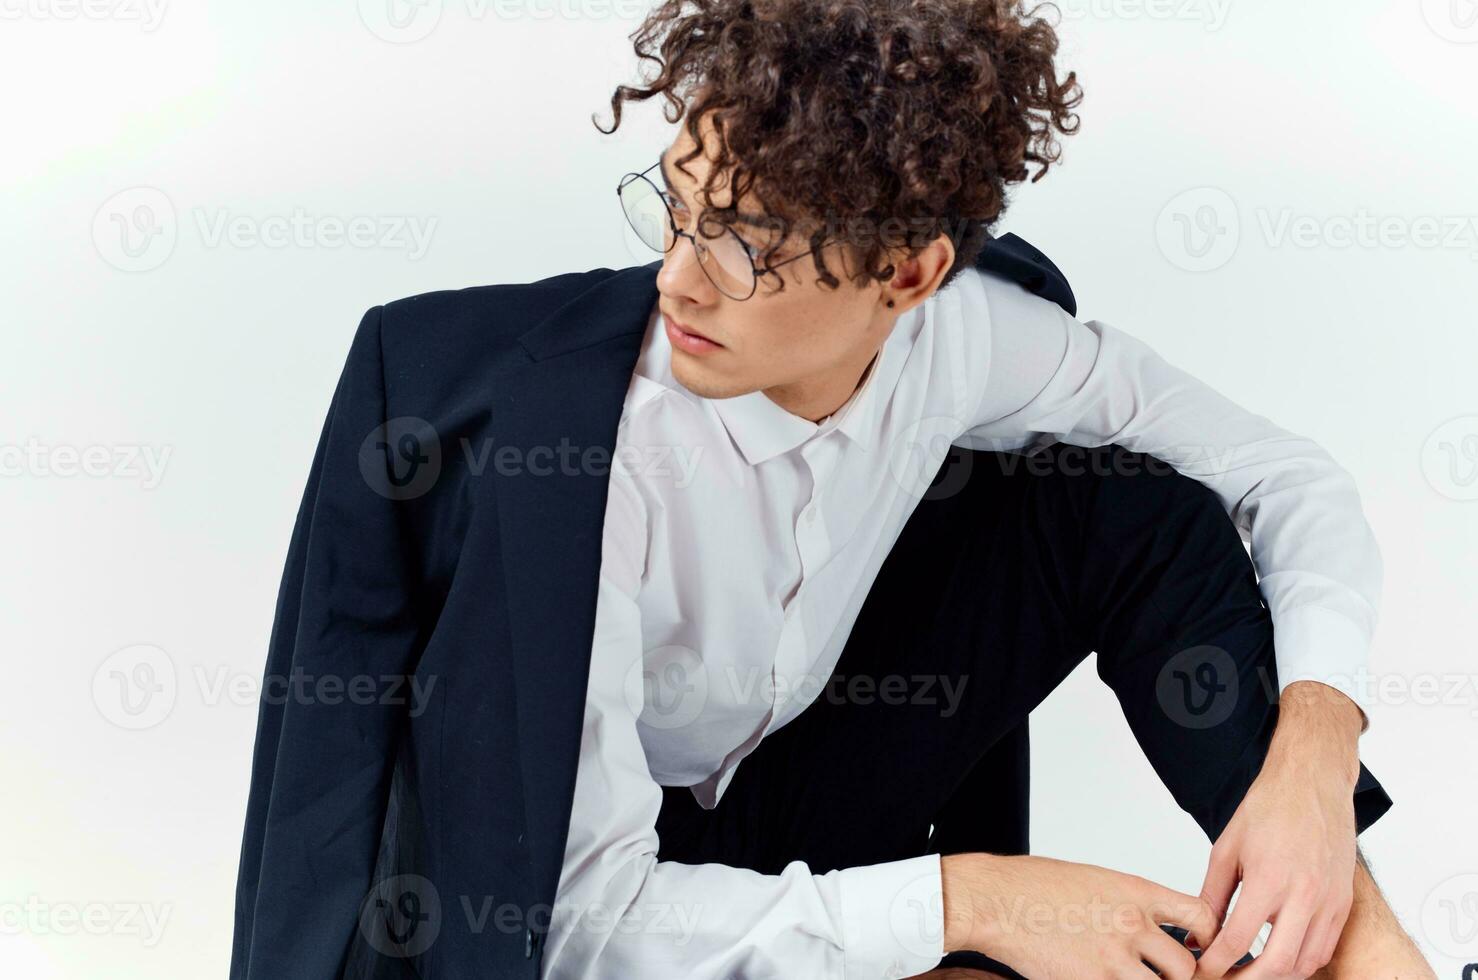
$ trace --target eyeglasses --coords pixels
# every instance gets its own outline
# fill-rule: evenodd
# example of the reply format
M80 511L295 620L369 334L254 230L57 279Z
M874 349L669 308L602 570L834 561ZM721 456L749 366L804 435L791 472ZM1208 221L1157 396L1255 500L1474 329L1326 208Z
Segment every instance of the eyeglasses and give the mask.
M627 173L619 182L617 192L626 218L643 242L654 250L665 254L670 251L679 236L688 238L692 243L703 271L720 292L735 300L745 301L754 294L759 275L811 254L809 250L763 268L755 266L756 251L739 237L730 225L724 225L716 235L709 235L700 228L696 235L679 227L668 197L647 175L660 165L660 161L640 173Z

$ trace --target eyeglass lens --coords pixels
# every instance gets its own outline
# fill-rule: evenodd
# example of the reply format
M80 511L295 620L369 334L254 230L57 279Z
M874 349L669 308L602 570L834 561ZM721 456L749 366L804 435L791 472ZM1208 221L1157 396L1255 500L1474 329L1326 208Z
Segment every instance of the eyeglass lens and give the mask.
M717 233L711 236L700 230L695 233L694 245L698 250L701 265L715 286L732 298L747 298L754 290L754 266L748 251L732 230L712 221L708 230ZM628 220L644 243L655 250L665 253L671 250L675 238L669 214L680 220L689 217L679 206L671 211L658 188L644 176L629 177L622 186L620 196Z

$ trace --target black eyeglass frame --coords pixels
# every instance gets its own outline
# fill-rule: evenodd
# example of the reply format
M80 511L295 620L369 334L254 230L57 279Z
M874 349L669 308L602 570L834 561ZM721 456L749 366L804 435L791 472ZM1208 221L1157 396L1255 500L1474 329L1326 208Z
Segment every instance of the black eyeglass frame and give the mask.
M809 249L787 259L761 267L754 264L754 250L738 236L731 225L724 224L725 233L733 236L750 260L752 273L750 291L743 297L732 296L714 279L708 268L708 264L694 234L685 231L678 227L671 207L664 192L646 175L661 165L661 159L641 172L629 172L622 177L616 189L619 203L624 190L633 179L641 179L651 187L666 210L670 226L674 234L673 245L677 244L679 238L685 237L691 240L705 274L718 290L736 301L743 301L753 297L761 274L767 273L812 254ZM636 228L623 204L622 212L640 238L642 229ZM831 239L821 244L822 248L841 240ZM670 252L669 248L659 251L664 255Z

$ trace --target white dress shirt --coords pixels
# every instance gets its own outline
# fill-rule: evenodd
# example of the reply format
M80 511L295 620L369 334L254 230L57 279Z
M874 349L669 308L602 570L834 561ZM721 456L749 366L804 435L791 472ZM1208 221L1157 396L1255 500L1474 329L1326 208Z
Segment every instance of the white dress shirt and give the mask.
M1319 446L1248 412L1108 323L1077 321L1051 302L974 268L901 317L849 401L819 424L789 413L760 392L722 400L701 399L673 380L671 349L655 306L624 404L609 487L593 649L571 824L544 964L550 978L635 978L906 977L932 969L944 955L939 857L932 855L815 875L799 860L775 876L721 865L657 861L660 785L689 786L702 807L714 808L741 762L767 734L797 717L823 690L877 572L952 444L1021 452L1054 440L1087 447L1112 443L1153 455L1214 490L1249 547L1274 624L1280 689L1298 679L1322 679L1358 700L1353 678L1366 662L1377 615L1383 563L1351 477Z

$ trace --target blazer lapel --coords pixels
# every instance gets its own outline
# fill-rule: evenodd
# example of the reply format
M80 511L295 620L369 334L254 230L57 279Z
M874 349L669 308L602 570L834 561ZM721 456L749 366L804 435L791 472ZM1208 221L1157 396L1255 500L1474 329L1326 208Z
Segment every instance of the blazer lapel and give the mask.
M531 361L505 377L492 421L498 445L518 448L519 470L495 480L509 613L531 867L535 896L554 896L561 867L573 797L594 628L597 585L609 468L624 400L657 293L654 274L661 262L621 270L576 296L519 338Z

